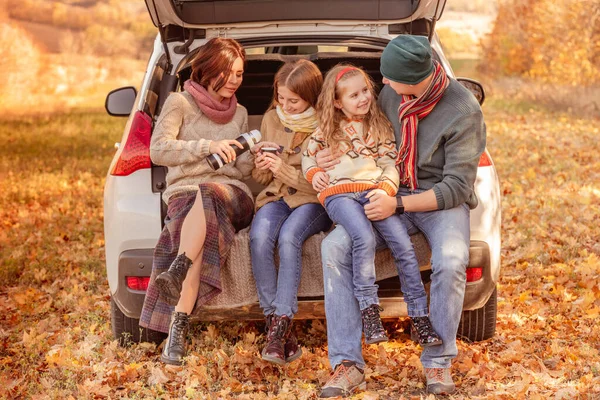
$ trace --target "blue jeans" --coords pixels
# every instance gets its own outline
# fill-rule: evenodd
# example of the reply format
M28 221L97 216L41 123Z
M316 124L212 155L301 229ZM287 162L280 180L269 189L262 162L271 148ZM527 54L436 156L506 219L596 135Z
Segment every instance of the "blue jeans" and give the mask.
M409 233L419 230L426 236L432 251L432 280L430 298L430 317L433 327L443 341L443 345L425 348L420 356L424 368L448 368L457 354L456 335L461 315L466 281L466 268L468 264L470 240L470 217L468 205L464 204L453 209L428 212L412 212L388 217L403 221ZM351 252L352 242L350 235L339 225L322 241L322 258L323 262L325 305L327 320L328 346L330 363L333 368L344 360L355 361L360 368L365 365L361 348L362 324L359 305L354 296ZM378 246L384 246L383 240L379 235L377 239ZM403 191L399 194L405 195L410 193Z
M427 315L427 296L422 282L418 262L410 238L402 221L397 218L389 218L379 221L370 221L365 214L364 207L370 200L365 197L368 191L332 195L325 200L325 208L333 221L343 226L346 231L352 239L352 262L354 293L361 311L373 304L379 304L377 292L375 265L376 237L373 228L379 233L391 250L399 272L403 292L407 303L409 316L418 317Z
M273 313L280 316L286 315L291 318L298 312L297 292L300 280L302 263L302 247L305 240L316 233L327 230L331 227L331 222L324 208L319 204L304 204L292 210L282 199L265 205L258 210L253 220L250 231L250 239L252 268L257 288L259 303L265 315ZM279 271L276 270L274 260L274 249L277 242L279 251Z

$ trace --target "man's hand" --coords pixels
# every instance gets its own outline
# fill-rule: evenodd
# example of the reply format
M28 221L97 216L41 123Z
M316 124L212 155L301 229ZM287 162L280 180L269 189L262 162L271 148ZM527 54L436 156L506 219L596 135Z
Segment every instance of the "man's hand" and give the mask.
M371 220L374 221L382 220L394 214L396 210L397 202L395 197L388 195L383 189L374 189L365 196L369 199L369 203L364 206L366 216Z
M316 173L315 173L313 177L312 182L313 187L317 192L321 192L322 190L326 189L329 183L329 175L324 172L320 171Z
M338 153L332 154L330 147L325 149L321 150L316 154L316 160L317 166L327 171L332 170L336 164L340 163L339 157L343 154L340 152L336 152Z

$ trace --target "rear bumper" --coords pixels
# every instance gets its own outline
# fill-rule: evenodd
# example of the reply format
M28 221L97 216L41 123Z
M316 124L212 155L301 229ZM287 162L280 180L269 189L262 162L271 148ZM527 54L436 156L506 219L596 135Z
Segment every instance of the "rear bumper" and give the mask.
M463 310L474 310L483 307L492 294L496 286L495 275L492 266L490 249L487 243L483 241L471 241L470 248L470 253L469 268L482 267L482 278L473 282L467 282L464 298L463 306Z
M144 291L130 289L127 285L127 277L149 277L152 269L153 249L136 249L134 250L128 250L121 253L118 260L118 279L117 290L112 295L112 299L119 308L127 317L138 319L140 316L146 292Z
M152 268L153 249L136 249L122 252L119 257L118 264L118 281L117 290L111 295L118 307L127 317L134 318L140 317L146 291L133 290L127 287L127 277L141 277L150 276ZM472 241L470 248L470 262L469 267L481 267L483 273L481 278L476 282L467 282L463 306L463 310L473 310L483 307L491 295L496 285L490 264L490 252L488 244L482 241ZM393 318L407 315L407 309L399 287L398 279L394 277L380 282L380 289L379 294L383 309L382 318ZM257 303L241 307L217 309L211 309L200 313L198 319L205 320L260 319L264 318L262 311ZM296 318L301 319L325 318L323 296L314 298L299 298L299 311ZM425 282L429 281L429 268L423 271L423 278Z

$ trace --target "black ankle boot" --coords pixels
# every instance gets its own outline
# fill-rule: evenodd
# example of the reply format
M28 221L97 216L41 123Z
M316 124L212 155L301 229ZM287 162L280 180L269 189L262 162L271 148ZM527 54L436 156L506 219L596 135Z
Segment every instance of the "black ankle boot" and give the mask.
M372 305L361 311L363 330L365 337L365 344L371 344L388 341L388 337L381 320L380 313L383 309L377 304L372 304Z
M423 347L437 346L443 344L441 339L434 330L432 325L428 316L423 317L414 317L410 318L411 322L411 336Z
M164 345L163 351L161 355L161 361L167 364L178 365L182 365L182 359L186 356L187 340L187 335L189 324L189 315L182 312L173 312L170 325L168 337Z
M186 256L184 252L176 257L167 271L160 274L156 279L156 284L159 290L160 295L170 306L176 306L180 298L183 282L192 263L192 261Z

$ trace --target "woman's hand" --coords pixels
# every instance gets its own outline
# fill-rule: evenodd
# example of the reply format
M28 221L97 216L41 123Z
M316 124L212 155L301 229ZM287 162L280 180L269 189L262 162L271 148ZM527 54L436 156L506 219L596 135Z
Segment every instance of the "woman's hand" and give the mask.
M274 174L278 174L276 173L280 170L282 163L282 161L280 157L271 153L264 152L266 153L261 153L261 154L264 158L268 160L268 169Z
M236 159L236 152L232 146L234 145L243 150L243 145L236 140L221 140L219 141L212 141L209 146L209 152L212 154L218 154L223 159L226 164Z
M253 154L257 154L259 153L261 148L263 147L267 147L280 148L280 145L274 142L263 141L258 143L251 148L250 151Z
M254 160L256 169L264 171L268 170L270 165L270 160L266 155L270 153L258 153Z
M329 183L329 176L326 172L319 171L313 175L312 183L313 187L317 192L321 192L322 190L326 189Z
M340 152L336 152L334 155L329 147L325 149L321 150L316 154L316 160L317 166L327 171L332 170L335 166L335 165L340 163L339 157L344 153Z

